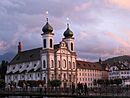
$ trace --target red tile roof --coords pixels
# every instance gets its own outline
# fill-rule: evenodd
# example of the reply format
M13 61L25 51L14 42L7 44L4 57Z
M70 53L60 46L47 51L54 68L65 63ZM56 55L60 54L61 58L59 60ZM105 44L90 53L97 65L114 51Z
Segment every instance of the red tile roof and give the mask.
M77 60L76 64L77 62L77 68L80 69L84 69L97 70L103 70L103 68L101 64L93 62L90 62Z

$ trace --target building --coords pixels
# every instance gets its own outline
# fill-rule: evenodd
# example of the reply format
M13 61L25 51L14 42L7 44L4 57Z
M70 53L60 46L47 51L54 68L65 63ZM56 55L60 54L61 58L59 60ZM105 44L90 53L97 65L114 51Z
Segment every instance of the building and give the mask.
M93 84L94 80L104 79L102 78L106 75L104 75L106 72L100 63L98 63L83 61L77 60L77 83L83 83L84 85L86 82L88 87L92 87L96 86Z
M126 61L127 62L123 62L119 61L120 62L115 62L115 63L109 66L109 71L108 76L109 74L109 79L113 79L111 80L117 79L121 79L123 83L122 84L123 86L130 85L130 64Z
M71 85L72 83L72 82L76 84L77 82L76 77L77 79L77 73L76 68L77 70L76 63L76 53L74 47L74 41L73 32L70 30L69 25L70 24L67 24L67 28L64 33L64 38L58 43L60 44L54 44L54 35L52 26L49 23L47 17L47 21L46 23L42 29L43 33L41 34L43 42L43 46L39 48L28 50L23 51L22 48L21 42L19 42L18 48L18 52L14 58L12 60L7 67L7 73L6 71L5 81L7 84L11 82L12 81L16 83L17 85L20 80L43 80L45 83L46 84L51 80L58 79L62 81L62 87L66 87Z
M87 83L88 88L89 87L93 87L93 81L96 80L108 77L106 72L100 63L94 63L90 62L82 61L77 60L76 55L76 53L74 47L74 39L73 32L70 30L69 25L70 24L67 24L67 28L64 33L63 32L64 38L58 43L60 44L54 44L54 38L53 40L54 35L52 26L49 23L47 18L47 21L45 25L44 25L42 29L43 33L41 34L43 42L43 46L39 48L28 50L23 51L22 48L21 42L19 42L18 48L18 52L14 58L12 60L7 67L7 70L5 78L5 82L8 84L12 82L12 81L16 83L17 85L20 80L32 81L30 80L36 81L40 80L44 81L44 84L47 85L49 80L54 80L56 79L61 80L62 84L61 86L64 87L70 87L72 83L73 83L77 84L78 82L83 83Z

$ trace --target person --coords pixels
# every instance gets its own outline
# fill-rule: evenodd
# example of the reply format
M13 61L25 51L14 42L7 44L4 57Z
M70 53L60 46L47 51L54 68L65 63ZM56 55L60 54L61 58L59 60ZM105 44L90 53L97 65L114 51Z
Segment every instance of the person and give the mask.
M40 84L39 83L40 93L42 93L42 85Z
M81 83L80 86L81 94L83 94L83 83Z
M80 81L77 85L77 91L78 95L81 95L80 88L80 84L81 86Z
M86 95L87 94L88 96L88 90L86 82L84 85L84 94Z
M75 92L75 86L73 82L72 83L72 96Z

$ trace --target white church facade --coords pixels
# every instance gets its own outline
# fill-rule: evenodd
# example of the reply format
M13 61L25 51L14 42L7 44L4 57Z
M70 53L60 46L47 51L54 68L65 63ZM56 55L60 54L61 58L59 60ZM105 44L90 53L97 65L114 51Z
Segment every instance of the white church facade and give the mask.
M76 58L76 53L74 50L74 40L73 33L70 29L68 24L67 23L67 28L65 32L64 33L64 38L62 38L61 42L58 43L60 44L54 44L54 35L52 26L48 23L48 18L47 21L45 25L42 29L43 33L41 34L43 42L43 46L39 48L23 51L22 50L21 42L19 42L18 48L18 52L14 58L12 60L7 67L7 70L5 78L5 82L8 84L12 81L18 84L18 81L23 80L43 80L45 83L46 85L50 80L54 80L56 79L61 80L61 85L62 87L66 86L70 86L72 83L72 82L76 84L77 83Z

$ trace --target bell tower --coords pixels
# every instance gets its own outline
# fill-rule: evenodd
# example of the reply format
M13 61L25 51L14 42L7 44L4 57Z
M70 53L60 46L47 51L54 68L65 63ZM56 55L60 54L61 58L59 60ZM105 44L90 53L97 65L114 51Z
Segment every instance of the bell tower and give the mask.
M64 40L67 44L68 45L68 49L72 52L74 52L74 41L73 32L70 30L69 25L67 22L67 28L63 35L64 35Z
M48 19L47 17L47 21L45 25L42 29L43 33L41 34L43 39L43 50L46 49L53 49L54 44L53 46L54 41L53 43L54 32L53 34L52 31L53 33L53 29L52 26L48 23Z
M55 63L54 60L54 40L53 42L54 38L53 40L54 35L52 26L50 25L48 21L48 16L46 19L46 24L43 26L42 31L43 33L41 34L43 42L43 45L41 53L42 70L43 74L42 75L42 80L46 81L46 83L50 80L54 79L52 77L54 74Z

